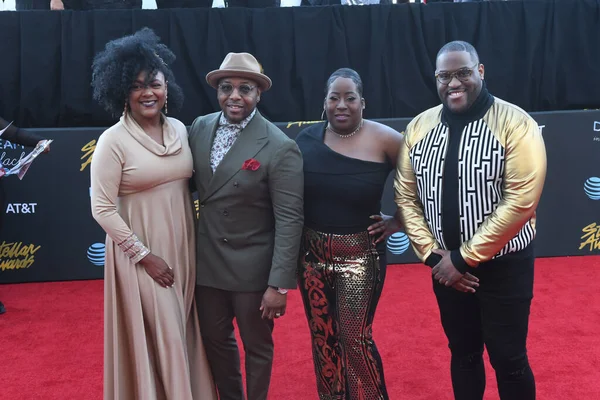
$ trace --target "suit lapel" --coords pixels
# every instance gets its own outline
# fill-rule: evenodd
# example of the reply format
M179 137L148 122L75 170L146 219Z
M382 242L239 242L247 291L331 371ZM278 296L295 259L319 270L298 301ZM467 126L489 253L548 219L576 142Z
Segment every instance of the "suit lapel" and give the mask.
M211 196L231 179L237 172L241 170L243 162L253 157L268 143L267 132L264 119L257 110L253 119L242 131L229 151L224 157L214 173L202 200L205 200ZM211 139L209 146L213 143Z
M210 156L212 145L218 126L219 117L222 114L218 113L210 121L206 121L209 128L209 133L200 138L197 142L195 155L198 168L196 172L200 178L199 181L201 187L197 187L200 194L205 194L212 179L213 175L212 169L210 165Z

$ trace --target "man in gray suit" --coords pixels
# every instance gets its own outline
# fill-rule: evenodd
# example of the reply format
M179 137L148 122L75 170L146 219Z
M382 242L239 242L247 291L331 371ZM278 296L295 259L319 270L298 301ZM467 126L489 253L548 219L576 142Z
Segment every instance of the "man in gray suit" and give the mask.
M246 355L247 396L249 400L267 399L273 356L273 319L285 315L287 289L296 288L295 274L303 223L303 168L301 155L294 141L262 116L256 108L262 93L271 88L271 80L261 72L261 66L253 56L247 53L229 53L218 69L206 75L207 82L217 90L218 100L222 111L197 118L192 124L189 139L194 158L194 179L198 192L200 211L197 233L197 282L196 295L202 334L208 358L221 400L240 400L245 398L242 383L239 354L232 321L236 318Z

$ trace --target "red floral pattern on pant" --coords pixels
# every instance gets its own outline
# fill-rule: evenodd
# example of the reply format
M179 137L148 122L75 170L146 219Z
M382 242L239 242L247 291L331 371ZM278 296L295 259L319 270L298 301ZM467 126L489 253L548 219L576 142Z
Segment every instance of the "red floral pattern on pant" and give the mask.
M303 257L301 263L303 272L299 279L299 286L304 300L306 313L312 338L312 346L314 365L317 378L317 389L321 400L345 400L345 385L341 352L336 323L334 318L329 313L329 303L325 291L326 272Z
M299 265L299 284L311 333L313 345L313 357L317 379L317 387L320 400L379 400L388 399L383 377L383 369L380 357L372 337L372 322L375 309L381 293L385 271L380 271L377 252L370 245L368 235L364 238L353 235L329 235L307 230L305 233Z

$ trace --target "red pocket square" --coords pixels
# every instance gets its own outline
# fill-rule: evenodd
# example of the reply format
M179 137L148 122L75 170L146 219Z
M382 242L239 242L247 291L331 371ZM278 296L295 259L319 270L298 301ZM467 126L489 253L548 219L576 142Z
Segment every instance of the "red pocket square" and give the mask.
M260 166L260 162L255 159L252 158L247 160L243 163L242 168L244 170L256 171Z

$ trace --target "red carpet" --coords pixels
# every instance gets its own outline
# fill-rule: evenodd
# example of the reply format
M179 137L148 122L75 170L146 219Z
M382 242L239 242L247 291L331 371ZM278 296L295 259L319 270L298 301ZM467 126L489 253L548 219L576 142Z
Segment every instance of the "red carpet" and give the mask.
M102 398L102 280L53 283L9 285L0 285L0 297L9 311L0 317L0 400L82 400ZM538 259L529 341L530 359L537 380L538 400L600 400L600 296L596 277L600 267L600 256ZM449 355L431 288L428 268L416 265L390 267L375 323L374 336L383 358L388 389L392 400L450 400ZM276 326L276 355L270 398L292 400L316 399L308 332L298 292L290 294L288 314ZM492 371L488 368L488 384L485 400L498 400Z

